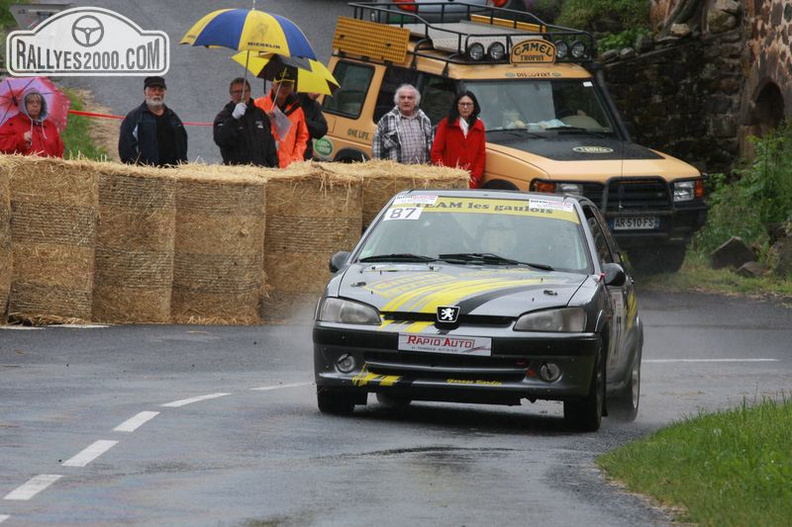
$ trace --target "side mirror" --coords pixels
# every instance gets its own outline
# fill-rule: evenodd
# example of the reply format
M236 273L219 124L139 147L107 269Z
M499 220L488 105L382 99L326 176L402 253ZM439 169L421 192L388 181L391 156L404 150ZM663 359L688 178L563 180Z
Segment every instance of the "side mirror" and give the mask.
M347 251L339 251L331 256L329 263L329 268L330 272L334 274L342 268L346 266L347 261L351 253Z
M604 285L618 287L623 286L626 282L626 273L621 265L614 263L607 263L603 265L604 275Z

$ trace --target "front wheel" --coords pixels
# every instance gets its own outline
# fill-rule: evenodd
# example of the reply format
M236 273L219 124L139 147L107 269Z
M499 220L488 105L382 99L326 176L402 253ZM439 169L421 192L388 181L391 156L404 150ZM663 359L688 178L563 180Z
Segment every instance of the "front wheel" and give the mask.
M634 421L637 417L640 399L641 371L641 354L640 349L634 360L628 381L624 388L610 400L608 405L609 413L618 419L625 421Z
M320 412L335 415L350 415L354 412L355 401L352 395L347 393L335 391L324 391L317 388L317 401Z
M595 432L600 428L605 404L605 357L600 344L596 357L589 393L584 399L564 401L564 420L567 427L580 432Z

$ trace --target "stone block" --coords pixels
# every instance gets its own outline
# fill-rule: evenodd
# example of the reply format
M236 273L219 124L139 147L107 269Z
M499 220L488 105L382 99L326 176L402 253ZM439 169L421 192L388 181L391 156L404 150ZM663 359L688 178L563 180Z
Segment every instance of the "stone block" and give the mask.
M754 253L748 245L739 237L731 237L729 240L714 250L710 255L710 264L713 269L730 268L738 269L744 264L755 259Z

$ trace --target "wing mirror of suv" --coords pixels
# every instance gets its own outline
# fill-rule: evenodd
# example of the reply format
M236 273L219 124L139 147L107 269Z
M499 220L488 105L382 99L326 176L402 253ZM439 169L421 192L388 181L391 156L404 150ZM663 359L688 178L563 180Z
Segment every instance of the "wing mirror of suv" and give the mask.
M345 267L349 257L351 253L347 251L339 251L332 255L329 261L329 269L332 274L338 272L341 268Z
M626 273L621 265L614 263L607 263L603 265L604 277L604 285L618 287L623 286L626 282Z

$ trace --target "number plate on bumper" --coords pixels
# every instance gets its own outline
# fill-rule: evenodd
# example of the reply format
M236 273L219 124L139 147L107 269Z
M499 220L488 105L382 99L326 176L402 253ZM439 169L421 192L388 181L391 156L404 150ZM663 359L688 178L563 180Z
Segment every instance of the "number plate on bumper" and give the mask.
M632 217L618 217L613 219L614 230L649 230L658 229L660 226L660 219L656 216L634 216Z
M401 351L406 351L466 355L487 356L491 356L491 338L437 335L404 334L400 334L398 348Z

